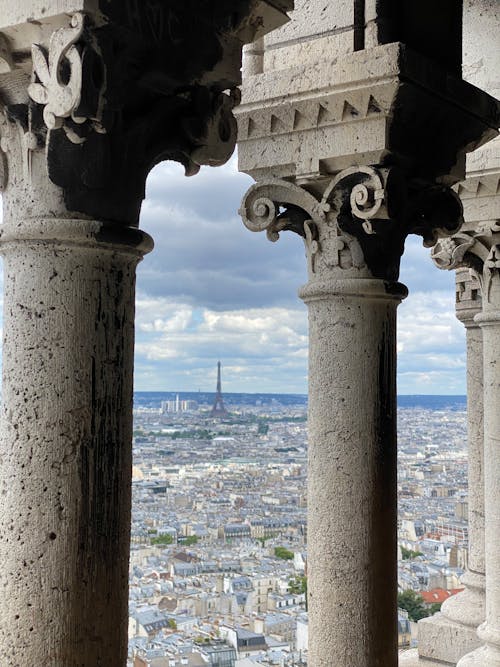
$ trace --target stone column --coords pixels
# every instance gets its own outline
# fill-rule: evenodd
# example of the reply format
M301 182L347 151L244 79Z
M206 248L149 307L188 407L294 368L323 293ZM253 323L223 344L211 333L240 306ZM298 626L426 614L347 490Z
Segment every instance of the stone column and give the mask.
M470 569L475 568L474 576L465 581L471 589L466 599L477 603L469 609L469 617L472 621L476 614L481 582L481 568L484 564L486 596L486 621L478 628L478 637L486 644L466 654L457 662L460 667L498 667L500 663L500 598L498 582L500 578L500 558L498 554L498 537L500 533L499 486L500 479L498 442L500 438L500 420L498 416L498 388L500 381L497 368L497 352L500 329L500 229L497 221L486 220L466 224L461 232L445 242L439 242L432 252L438 264L452 268L468 265L479 283L482 297L482 311L474 316L474 323L480 327L482 335L482 360L477 358L481 345L476 331L475 363L483 366L484 494L484 562L482 550L483 543L480 528L481 494L475 489L472 496L471 539L477 539L476 547L471 553ZM495 197L490 197L474 204L477 211L489 216L495 208ZM479 467L473 463L470 474L479 476L475 483L480 484ZM460 610L458 599L451 612ZM467 611L463 610L462 617L464 626Z
M10 665L125 665L127 638L131 465L135 267L143 252L151 247L147 235L94 221L43 217L15 219L4 220L0 249L4 258L3 374L1 423L0 510L0 580L3 593L0 637L3 659Z
M500 228L497 222L492 225L491 249L484 263L481 279L483 296L483 311L475 318L482 330L483 336L484 380L484 461L485 507L485 557L486 579L486 621L479 628L478 637L485 642L485 646L461 660L460 667L470 667L475 664L484 667L498 667L500 663L500 547L499 541L500 531L500 408L499 404L500 386L500 368L498 362L498 349L500 338Z
M253 231L267 230L269 240L277 240L281 231L290 230L303 236L306 246L309 281L299 294L309 307L309 430L308 527L309 663L314 667L335 665L396 667L398 660L397 621L397 478L395 350L397 305L406 294L406 287L397 282L399 260L403 250L406 212L404 179L399 171L360 166L341 171L326 185L321 200L304 188L279 179L261 181L249 190L240 209L246 226ZM458 220L461 210L453 193L441 190L439 208L448 220ZM425 220L420 192L417 218Z
M461 593L448 599L443 605L440 613L420 621L418 625L419 655L424 664L436 664L454 665L467 653L480 645L476 631L485 616L484 533L483 429L483 385L482 332L473 317L482 309L479 284L466 267L456 271L456 315L466 328L467 348L467 390L468 448L469 558L468 569L462 580L465 590ZM441 248L447 245L446 241L437 245L433 253L435 263L441 268L449 268L448 256Z
M462 580L465 590L461 593L448 599L442 606L442 613L446 617L465 626L469 635L472 628L476 629L483 621L485 616L485 574L484 551L485 538L484 511L484 444L483 421L483 351L482 332L474 318L481 310L481 299L479 283L468 269L457 269L456 274L457 292L456 315L466 328L467 364L467 411L468 433L468 569ZM469 641L471 648L478 639L470 637Z
M143 254L152 248L152 240L137 227L148 169L166 157L180 162L193 174L204 164L219 165L230 157L236 141L236 123L231 110L238 100L236 88L240 81L240 59L243 43L282 23L289 3L237 2L231 19L202 6L194 17L189 4L174 8L110 1L96 11L97 3L85 0L55 0L8 3L0 1L0 181L4 212L0 246L4 259L3 376L0 439L0 663L14 667L122 667L126 661L130 515L135 269ZM175 24L181 38L164 28ZM188 38L198 48L189 49Z
M462 219L460 202L448 186L464 178L464 154L496 135L497 102L460 79L460 18L456 3L446 3L432 19L409 1L324 3L320 0L298 0L290 24L265 40L263 56L258 48L244 74L241 105L237 113L239 128L239 167L257 181L245 196L241 210L244 223L253 231L265 230L272 241L287 229L300 234L306 241L309 282L300 292L308 306L310 318L310 440L308 558L310 635L309 667L394 667L397 663L396 618L396 551L394 333L395 307L406 291L397 283L405 238L410 233L420 234L428 246L458 229Z
M389 667L397 665L397 565L391 554L397 553L397 466L395 354L396 326L396 307L407 291L402 284L367 279L345 279L334 275L319 283L311 281L299 293L309 308L309 404L308 535L313 536L308 545L309 627L313 641L308 652L311 665L325 666L330 665L383 665Z

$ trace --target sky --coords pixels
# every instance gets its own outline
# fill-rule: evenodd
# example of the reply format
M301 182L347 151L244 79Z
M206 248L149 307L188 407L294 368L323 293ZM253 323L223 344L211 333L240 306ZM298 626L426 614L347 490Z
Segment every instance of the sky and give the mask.
M244 227L237 213L242 196L253 181L246 175L238 173L235 157L226 166L218 168L204 167L196 177L186 178L181 167L173 163L160 164L150 175L140 226L155 238L155 250L141 262L138 272L136 354L136 389L144 390L213 391L215 386L217 359L223 363L223 391L307 393L307 310L297 295L298 288L307 281L303 241L294 234L283 233L277 243L270 243L264 234L254 234ZM465 333L454 313L454 273L437 270L418 236L408 239L400 279L410 288L410 295L399 308L398 345L398 393L403 394L465 394Z
M139 391L215 391L217 361L221 360L223 367L223 392L307 393L307 310L297 295L298 288L307 281L303 241L294 234L284 233L276 244L269 242L264 234L255 234L245 228L237 213L242 196L253 181L246 175L238 173L235 156L227 165L217 168L204 167L197 176L186 178L182 166L169 162L157 166L148 177L146 197L142 210L140 226L154 238L155 248L138 266L136 318L135 389ZM398 394L465 394L465 332L454 316L454 275L435 268L419 237L411 237L407 242L400 278L410 289L410 295L398 309Z

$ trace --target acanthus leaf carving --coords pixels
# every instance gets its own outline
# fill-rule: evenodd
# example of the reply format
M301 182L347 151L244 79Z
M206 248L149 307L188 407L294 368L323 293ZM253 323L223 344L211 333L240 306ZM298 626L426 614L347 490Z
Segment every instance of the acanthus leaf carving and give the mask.
M368 223L371 215L383 209L382 181L377 177L373 189L367 184L373 177L371 167L361 169L361 181L348 182L355 178L356 170L352 169L346 170L333 180L326 189L321 200L303 188L282 179L269 179L253 185L246 193L240 211L245 226L252 231L266 231L269 240L278 241L281 231L293 231L304 238L310 274L329 272L333 269L347 270L352 269L358 271L366 268L363 252L357 239L351 234L341 230L337 221L343 202L347 201L350 210L360 213L363 217L357 218L360 228L365 229L364 233L374 233Z
M488 309L493 301L497 302L495 307L500 309L500 221L485 221L473 226L468 222L468 228L446 239L439 240L433 248L431 254L434 263L441 269L452 269L469 268L471 275L479 284L484 303ZM495 291L491 288L496 284Z
M433 261L438 268L450 270L470 266L470 260L468 263L465 258L467 253L476 242L467 233L458 233L452 236L439 239L432 249L431 253L431 257Z
M76 144L83 144L91 131L105 134L106 130L102 123L103 103L103 96L105 84L105 69L100 56L96 51L96 44L82 42L85 32L85 15L78 11L71 18L69 27L60 28L52 34L47 51L38 44L32 44L33 79L28 88L28 94L32 100L43 107L43 119L48 131L63 129L70 142Z

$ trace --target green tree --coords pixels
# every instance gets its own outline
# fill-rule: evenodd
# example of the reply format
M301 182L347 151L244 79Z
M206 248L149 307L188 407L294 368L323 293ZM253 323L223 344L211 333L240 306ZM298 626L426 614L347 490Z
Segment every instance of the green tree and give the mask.
M423 599L419 594L412 590L408 589L398 594L398 607L407 611L410 619L415 622L430 615L429 610L425 607Z
M305 605L307 611L307 577L305 576L297 575L289 580L288 585L288 592L292 594L305 594Z
M151 544L156 545L169 545L173 543L174 542L174 538L169 534L164 534L159 536L151 538Z
M294 556L293 552L290 551L284 547L280 546L276 547L275 546L274 553L275 557L285 560L293 560Z
M306 593L307 589L307 576L297 576L290 579L288 583L288 589L289 593L294 594L299 594Z
M167 624L169 628L173 630L177 630L177 624L175 619L171 618L169 618Z
M187 546L191 546L197 543L199 539L197 535L186 536L182 541L183 545Z
M441 611L441 607L442 603L432 603L429 609L429 615L433 615Z
M422 552L417 551L413 551L404 547L405 546L401 546L401 548L402 556L403 560L410 560L422 555Z

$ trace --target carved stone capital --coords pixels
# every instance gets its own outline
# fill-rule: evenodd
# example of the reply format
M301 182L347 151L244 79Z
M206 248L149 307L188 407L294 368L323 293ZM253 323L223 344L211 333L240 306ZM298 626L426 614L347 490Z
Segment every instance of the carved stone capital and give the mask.
M340 277L373 277L396 282L399 274L399 264L406 236L411 233L420 234L427 245L458 229L462 221L460 201L450 188L430 186L419 190L409 189L403 174L398 168L358 166L343 170L327 183L320 196L305 187L280 179L265 179L253 185L244 196L240 211L245 226L252 231L266 231L269 240L277 241L281 231L293 231L304 238L308 260L309 278L314 281L336 273Z
M473 278L478 284L481 292L483 308L488 309L500 309L500 221L486 221L475 225L469 224L458 234L454 235L448 239L441 240L433 247L431 255L434 262L439 268L450 269L468 268Z
M44 169L51 183L60 188L67 211L137 225L147 174L156 163L168 159L183 163L187 175L195 174L202 165L217 166L227 161L234 150L237 132L233 109L238 103L242 46L287 20L285 11L293 6L290 0L271 2L264 0L224 0L216 6L191 0L179 4L126 0L122 2L100 3L100 11L75 11L47 17L46 9L38 22L5 29L0 35L0 109L4 115L2 135L8 138L16 132L24 137L24 160L30 163L28 172ZM11 164L13 153L4 149L0 161L0 181L8 198L10 185L19 195L19 182L11 178L18 167Z

